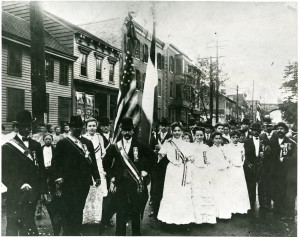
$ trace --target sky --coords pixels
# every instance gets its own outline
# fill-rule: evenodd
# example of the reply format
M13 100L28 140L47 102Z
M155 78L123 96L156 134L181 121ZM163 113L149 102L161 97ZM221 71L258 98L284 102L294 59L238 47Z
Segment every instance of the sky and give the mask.
M172 43L195 61L198 57L215 57L217 53L216 44L217 39L219 47L218 53L220 65L229 78L225 83L226 94L234 94L238 84L240 93L247 93L247 99L252 99L254 81L254 99L258 99L263 103L276 103L282 96L280 89L283 79L284 68L291 61L297 61L298 23L297 17L298 7L296 2L262 2L192 1L188 2L172 1L113 1L109 2L103 1L63 1L59 2L53 1L43 1L44 9L78 25L86 23L127 16L129 11L135 11L135 20L152 33L152 8L155 8L157 25L156 32L159 39L165 42Z

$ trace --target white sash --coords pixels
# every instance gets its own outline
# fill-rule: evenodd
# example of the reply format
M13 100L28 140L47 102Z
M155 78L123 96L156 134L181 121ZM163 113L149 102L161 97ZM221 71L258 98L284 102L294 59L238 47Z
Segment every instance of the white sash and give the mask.
M17 149L23 154L29 158L30 160L34 162L34 160L31 155L28 149L27 151L20 146L19 146L13 139L7 142L9 143L15 147Z

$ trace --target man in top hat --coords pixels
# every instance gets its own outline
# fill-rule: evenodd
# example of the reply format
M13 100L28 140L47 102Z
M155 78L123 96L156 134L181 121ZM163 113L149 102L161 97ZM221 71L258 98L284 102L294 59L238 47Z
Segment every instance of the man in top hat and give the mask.
M101 182L99 173L95 157L94 148L92 142L81 135L83 127L83 122L80 116L71 116L70 123L71 133L65 138L61 140L57 143L56 150L52 159L52 169L53 175L57 188L57 196L61 195L63 218L62 222L63 230L63 235L77 236L81 234L82 217L86 199L91 185L93 184L92 177L95 181L97 186L99 186Z
M275 210L280 214L282 214L289 218L294 218L295 214L295 200L297 192L297 146L296 142L285 136L288 132L288 127L285 123L281 122L274 127L277 131L277 137L272 137L271 142L271 146L272 156L274 164L274 168L272 173L273 185L273 198Z
M114 160L112 167L107 175L109 176L111 181L110 186L110 191L116 193L116 201L115 205L117 206L116 227L116 235L120 235L122 236L126 235L126 223L128 215L130 214L132 225L132 235L141 235L140 228L140 223L146 203L148 199L147 181L148 175L151 170L151 165L155 157L155 153L150 149L146 148L133 138L134 130L132 118L124 117L121 121L121 139L115 144L111 144L107 151L106 155L103 160L103 165L111 164L111 160Z
M265 158L267 157L270 150L269 142L260 138L259 136L261 132L261 125L257 123L251 126L253 137L246 139L244 143L245 153L245 159L244 166L245 176L247 184L250 202L251 207L251 211L254 211L255 207L256 197L256 186L258 183L258 189L259 203L261 208L264 208L266 205L266 200L264 186L261 180L263 172L263 163Z
M35 213L37 202L41 195L48 193L47 185L45 177L45 170L42 151L40 143L33 140L29 137L34 119L32 119L30 111L26 110L18 112L15 124L18 130L16 136L2 146L2 181L7 188L7 222L6 235L10 236L25 235L38 235L38 233L35 221Z
M165 157L161 157L161 155L157 155L151 176L151 185L150 196L151 194L150 203L148 204L153 205L153 211L148 215L151 217L156 217L158 213L160 202L162 198L164 183L165 178L166 168L169 162L169 160ZM157 153L158 153L163 143L174 136L169 132L169 124L166 118L162 118L162 119L159 124L159 132L156 136L156 140L153 136L151 142L151 148Z

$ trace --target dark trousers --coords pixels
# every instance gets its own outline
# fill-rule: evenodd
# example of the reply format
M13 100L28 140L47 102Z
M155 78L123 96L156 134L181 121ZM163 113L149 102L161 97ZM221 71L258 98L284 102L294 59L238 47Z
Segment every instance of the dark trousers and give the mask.
M116 212L116 195L112 193L107 193L109 194L105 197L103 197L102 212L101 224L104 225L110 224L109 223L113 216Z
M64 187L62 191L62 198L63 214L62 219L63 231L63 235L68 236L77 236L81 234L82 221L83 217L83 211L88 193L90 188L89 184L80 185L76 184L75 184L71 187Z
M247 179L246 180L248 191L248 192L251 208L253 210L255 209L256 195L256 182L255 180Z
M295 204L297 193L297 182L291 181L287 181L285 196L285 205L286 215L290 217L294 217L295 215Z
M46 204L46 207L49 214L53 230L54 236L59 236L60 232L62 228L62 222L61 203L61 199L56 197L54 197L52 201L50 203Z
M272 188L272 195L274 203L274 208L275 208L277 212L282 213L285 211L285 200L286 184L285 180L283 176L275 176L273 177Z
M126 234L126 223L128 215L128 210L130 210L130 214L132 225L132 234L133 236L137 236L141 235L140 228L140 218L141 212L139 206L139 202L138 197L136 192L129 190L123 189L119 190L117 188L116 199L117 208L116 223L116 235L119 236L125 236Z
M260 206L269 207L271 206L272 187L272 185L271 177L270 173L265 172L262 176L260 181L258 185L258 194L259 202Z
M39 195L34 195L34 198L30 197L30 200L24 200L24 202L20 202L22 198L22 194L18 192L14 193L10 193L8 190L7 197L7 219L6 236L37 236L38 232L37 227L35 221L35 214L38 198L39 200Z

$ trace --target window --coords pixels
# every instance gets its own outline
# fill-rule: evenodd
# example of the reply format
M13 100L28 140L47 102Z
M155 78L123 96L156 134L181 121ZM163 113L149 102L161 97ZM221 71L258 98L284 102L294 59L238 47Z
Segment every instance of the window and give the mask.
M11 46L11 44L8 48L8 62L7 73L13 75L18 76L22 76L22 51L21 49L16 47L17 46Z
M170 97L173 97L173 84L174 83L170 82Z
M114 64L110 63L109 63L109 80L110 82L114 82Z
M24 90L11 88L7 88L7 121L10 122L16 120L16 116L19 111L24 110L24 99L25 95L24 94Z
M47 58L45 60L45 80L48 82L53 82L54 78L54 63L53 59Z
M157 87L158 92L157 92L159 97L160 95L161 97L161 79L158 79L158 89Z
M162 60L161 55L159 52L157 55L157 68L159 69L163 69L161 68Z
M174 72L174 58L171 56L170 55L169 62L169 70L170 72Z
M144 46L141 42L140 47L140 60L143 60L144 59L144 55L143 48L144 50Z
M144 62L147 62L148 60L148 47L145 43L144 48Z
M58 98L58 117L59 123L68 122L71 115L71 98L59 97Z
M98 58L96 58L96 79L102 80L102 59Z
M184 73L183 68L183 62L181 58L176 58L176 72L177 74L181 74Z
M141 41L137 40L135 48L135 57L139 59L140 59L140 42Z
M176 84L176 98L181 98L182 97L181 94L181 85L180 84Z
M68 79L69 69L69 65L68 63L64 61L60 61L60 75L59 84L64 85L68 85Z
M81 54L81 66L80 75L85 76L87 76L87 56L89 55L85 54Z
M136 70L136 88L139 90L141 90L142 87L141 82L141 75L139 70Z

